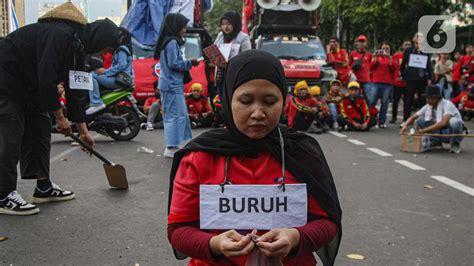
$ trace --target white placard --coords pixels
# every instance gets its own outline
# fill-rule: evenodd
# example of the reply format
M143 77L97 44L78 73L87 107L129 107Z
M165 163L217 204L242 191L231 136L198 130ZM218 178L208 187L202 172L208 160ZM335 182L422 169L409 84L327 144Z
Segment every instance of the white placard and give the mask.
M229 55L229 59L230 59L239 54L240 48L241 45L239 44L233 44L232 43L231 48Z
M91 91L93 90L93 86L92 75L91 73L79 71L75 71L71 70L70 72L69 70L69 85L70 89L85 90Z
M284 228L304 226L307 222L307 197L306 184L285 184L285 192L277 185L226 185L223 193L220 185L200 185L200 229L224 229L249 230L253 229L268 230L275 228Z
M424 55L411 54L409 58L409 62L408 66L411 67L417 68L426 69L428 60L428 56Z

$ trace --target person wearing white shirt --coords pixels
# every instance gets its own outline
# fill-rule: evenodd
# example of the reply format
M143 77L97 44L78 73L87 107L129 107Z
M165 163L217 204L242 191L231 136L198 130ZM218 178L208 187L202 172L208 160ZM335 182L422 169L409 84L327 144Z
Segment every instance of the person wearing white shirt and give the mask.
M462 134L464 128L464 124L460 112L452 102L442 98L440 88L434 84L426 87L426 95L427 104L408 119L406 123L400 132L402 134L406 132L409 126L414 125L417 133L422 134L428 133L443 134ZM462 137L430 137L431 147L442 147L442 142L451 144L450 153L461 153L460 142L462 141Z

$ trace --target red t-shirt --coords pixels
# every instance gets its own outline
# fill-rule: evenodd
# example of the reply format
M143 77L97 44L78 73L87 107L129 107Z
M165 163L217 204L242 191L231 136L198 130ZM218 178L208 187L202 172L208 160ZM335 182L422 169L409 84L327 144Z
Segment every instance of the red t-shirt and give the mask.
M451 100L455 105L457 105L461 103L464 105L462 106L469 108L474 109L474 99L469 99L467 92L468 91L462 91L458 96Z
M192 152L183 157L175 177L170 212L168 218L169 238L172 245L179 250L186 250L191 257L201 257L201 259L192 258L188 265L245 265L247 256L226 258L226 260L214 261L210 252L209 241L211 237L224 232L224 230L202 230L183 225L183 230L180 235L175 228L169 229L175 224L198 222L200 218L199 207L199 185L204 184L220 184L224 181L225 165L225 156L203 152ZM276 184L275 179L281 177L281 164L268 153L260 153L258 158L241 157L232 157L230 161L228 179L234 184L256 184L260 185L271 184ZM337 228L335 224L326 219L310 221L307 225L297 228L300 233L300 245L296 256L292 258L287 257L283 261L284 265L315 265L316 261L312 253L317 248L328 243L334 238L337 232ZM327 213L321 208L317 200L313 197L308 195L308 213L321 217L328 217ZM322 230L326 232L318 239L311 237L308 228ZM286 184L293 184L300 183L286 170ZM316 245L313 241L320 241L322 237L324 242ZM319 220L326 224L315 225ZM267 232L258 231L259 236Z
M390 58L386 56L377 56L379 57L374 57L371 63L372 75L372 82L376 83L393 84L393 75L394 67L393 62L390 62Z
M189 116L190 115L201 114L211 112L212 110L207 98L203 97L197 100L192 97L192 95L190 95L186 97L186 102L188 109Z
M292 99L290 99L290 102L288 114L288 127L293 128L294 124L294 119L298 111L298 110L297 106L293 103ZM317 105L319 103L313 98L308 96L306 99L302 100L295 96L292 97L295 97L297 102L302 105L309 107L313 107Z
M464 76L467 75L467 80L470 82L474 82L474 56L464 55L460 61L461 66L461 72L464 70L464 74L462 73L460 73Z
M393 62L394 71L393 72L393 85L397 87L406 87L406 81L400 79L400 67L403 60L403 52L398 52L394 54L392 58Z
M364 56L362 66L359 70L355 71L354 69L353 73L356 75L358 83L359 82L371 82L370 71L370 64L372 60L372 55L370 52L366 51L362 53L356 50L350 53L349 58L349 65L352 67L353 64L358 61Z
M368 106L366 102L362 97L358 97L353 100L349 97L345 97L340 106L340 112L342 117L348 120L348 122L352 124L356 121L353 120L359 121L363 120L364 124L368 125L370 118L370 112Z
M350 77L351 69L349 65L349 59L346 50L342 49L339 49L335 52L331 52L327 54L327 60L330 65L333 65L338 74L338 78L342 83L346 83L349 82Z
M454 81L459 81L460 79L461 64L461 60L458 61L458 62L454 64L453 68L452 79Z

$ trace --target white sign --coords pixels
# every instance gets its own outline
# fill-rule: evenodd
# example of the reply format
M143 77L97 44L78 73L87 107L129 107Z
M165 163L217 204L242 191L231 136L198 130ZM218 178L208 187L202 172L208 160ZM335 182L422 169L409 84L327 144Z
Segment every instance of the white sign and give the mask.
M275 228L284 228L304 226L307 222L307 197L306 184L285 184L285 192L277 185L226 185L223 193L220 185L200 185L200 229L224 229L249 230L253 229L268 230Z
M85 90L92 91L93 89L93 83L92 78L93 78L91 73L79 71L71 71L73 70L69 71L69 85L70 89Z
M227 61L231 58L229 57L231 52L232 46L232 44L220 44L222 45L218 45L220 46L218 47L220 51L224 57Z
M409 63L408 66L411 67L417 68L426 69L428 60L428 56L424 55L411 54L409 59Z

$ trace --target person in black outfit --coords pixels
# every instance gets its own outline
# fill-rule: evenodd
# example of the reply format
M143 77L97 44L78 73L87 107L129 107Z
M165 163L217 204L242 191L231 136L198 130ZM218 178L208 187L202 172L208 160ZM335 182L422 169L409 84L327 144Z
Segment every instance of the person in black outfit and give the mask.
M412 107L418 109L426 104L426 99L422 96L427 85L431 85L433 74L433 69L431 63L431 56L420 51L424 38L421 33L416 33L413 39L413 45L411 48L404 50L403 59L400 67L400 71L403 79L407 82L406 91L404 95L404 109L403 119L404 123L411 115ZM410 63L410 59L417 55L427 57L426 66L422 67L413 67Z
M72 3L68 2L49 12L36 23L23 27L13 32L0 42L0 214L17 215L28 215L38 213L39 209L36 205L26 202L16 190L17 182L17 165L20 161L21 177L25 179L37 179L37 185L34 192L32 203L41 203L74 199L74 193L62 189L50 180L49 166L51 143L51 123L48 112L52 112L56 119L58 130L65 135L71 134L71 127L61 110L58 94L58 85L63 83L68 105L68 119L76 123L81 139L93 147L95 143L87 129L85 121L85 107L88 90L71 89L69 85L69 70L83 71L85 66L84 58L86 54L94 53L117 46L119 35L118 27L109 20L100 20L89 24L83 15L76 9Z

